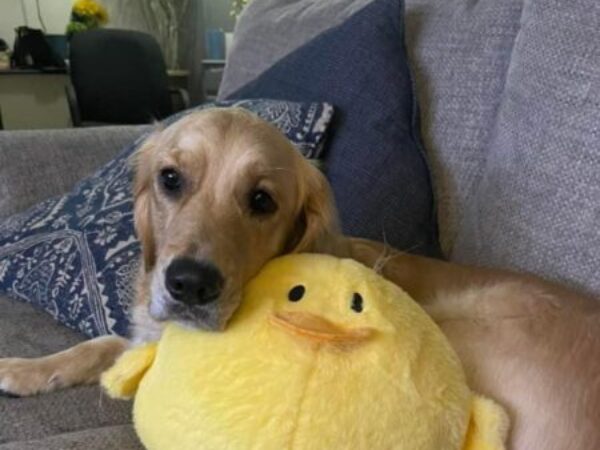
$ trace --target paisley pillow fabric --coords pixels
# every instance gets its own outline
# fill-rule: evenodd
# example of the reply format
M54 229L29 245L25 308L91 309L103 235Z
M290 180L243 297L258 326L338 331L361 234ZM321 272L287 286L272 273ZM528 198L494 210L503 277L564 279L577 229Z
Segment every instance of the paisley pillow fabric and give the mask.
M137 271L140 247L134 233L131 189L132 173L128 160L147 136L143 136L89 178L80 182L70 193L44 201L35 206L0 223L0 293L44 309L60 322L91 337L113 333L125 336L128 326L128 308L133 296L133 279ZM260 99L250 100L224 101L204 105L169 118L164 123L169 124L191 112L210 107L243 107L279 127L307 158L320 158L325 133L334 109L327 103L305 103Z

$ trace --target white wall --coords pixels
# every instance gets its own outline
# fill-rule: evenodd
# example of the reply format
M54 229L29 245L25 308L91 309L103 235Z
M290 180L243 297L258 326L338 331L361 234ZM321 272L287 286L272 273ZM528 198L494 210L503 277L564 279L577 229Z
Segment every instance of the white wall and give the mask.
M148 0L102 0L102 4L106 7L109 15L109 20L107 27L126 29L130 29L152 33L153 30L149 29L148 25L145 20L141 11L139 2Z
M204 28L220 28L226 31L233 31L235 20L230 14L232 1L228 0L204 0Z
M18 26L27 24L33 28L42 28L39 22L35 0L0 0L0 38L4 39L9 45L11 49L14 41L14 29ZM71 8L73 0L39 0L42 16L48 33L53 34L64 34L66 26L69 20ZM25 20L21 3L25 5L26 18Z
M23 0L27 16L27 22L24 18L20 0L0 0L0 38L4 39L12 49L14 38L14 29L18 26L27 24L33 28L41 28L35 0ZM128 0L100 0L107 9L109 14L109 27L134 29L142 31L151 32L144 21L136 1ZM39 0L41 12L48 34L64 34L67 25L70 17L71 7L75 0Z

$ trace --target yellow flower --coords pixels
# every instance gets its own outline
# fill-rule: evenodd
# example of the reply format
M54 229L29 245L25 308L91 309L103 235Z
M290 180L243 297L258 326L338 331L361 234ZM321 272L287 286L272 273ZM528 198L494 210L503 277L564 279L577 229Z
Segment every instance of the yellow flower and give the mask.
M101 4L97 15L98 19L101 24L106 24L108 21L108 15L107 11Z
M107 11L104 6L94 0L76 0L73 6L73 12L80 16L89 17L95 17L100 24L105 24L108 20L108 15Z

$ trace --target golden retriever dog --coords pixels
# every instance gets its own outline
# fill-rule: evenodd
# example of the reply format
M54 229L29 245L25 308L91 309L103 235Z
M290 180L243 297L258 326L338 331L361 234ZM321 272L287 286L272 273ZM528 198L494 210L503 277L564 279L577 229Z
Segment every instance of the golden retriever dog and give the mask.
M355 259L376 269L404 289L427 309L451 340L463 362L472 388L500 401L511 414L510 448L521 450L588 450L600 448L600 307L596 301L533 277L494 270L467 267L399 252L375 242L342 236L338 229L336 212L328 183L322 174L301 156L278 130L248 112L237 109L214 109L194 113L150 137L135 156L135 222L143 253L134 308L131 341L112 336L90 340L60 353L36 359L0 359L0 389L8 393L25 396L84 383L94 383L128 345L159 338L164 321L173 320L198 328L222 329L239 304L241 288L270 259L289 252L322 252Z

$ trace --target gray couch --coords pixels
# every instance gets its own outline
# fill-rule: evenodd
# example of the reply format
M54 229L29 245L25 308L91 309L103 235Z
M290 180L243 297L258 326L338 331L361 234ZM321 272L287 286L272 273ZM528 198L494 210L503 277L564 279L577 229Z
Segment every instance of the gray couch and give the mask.
M558 0L407 0L406 14L408 47L416 74L424 138L433 167L435 188L439 202L441 239L448 258L462 262L528 271L595 295L600 293L600 140L600 52L600 12L595 0L562 1ZM20 210L45 197L62 192L142 132L138 127L41 132L0 133L0 219ZM0 399L0 449L126 449L139 447L130 427L129 404L111 402L94 387L86 387L29 399ZM342 20L369 0L254 0L238 23L236 40L220 95L225 96L320 31ZM58 350L82 339L28 306L0 299L0 356L36 356Z
M44 198L67 191L79 180L110 159L119 151L144 132L145 127L106 127L108 128L47 131L0 132L0 220L28 207ZM131 426L130 403L110 401L97 387L80 387L33 398L13 399L0 396L0 450L125 449L141 448ZM45 313L24 304L0 297L0 357L36 357L61 350L83 340L82 336L56 323Z

